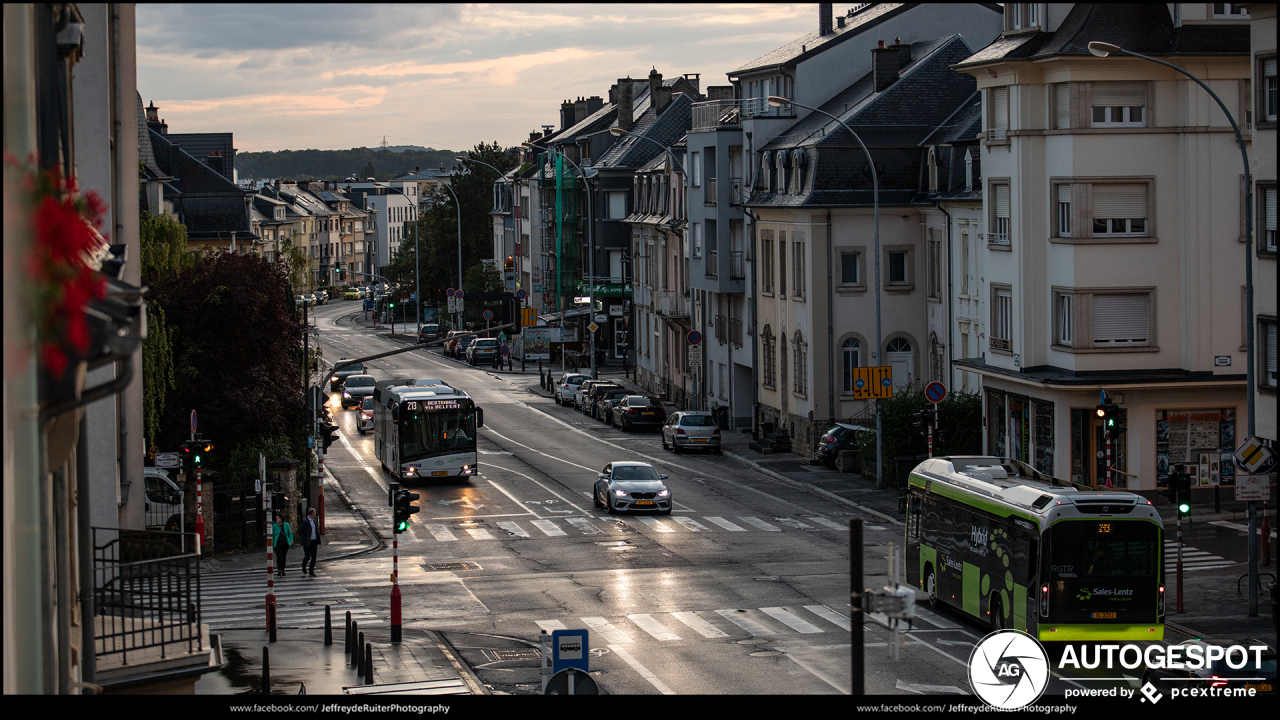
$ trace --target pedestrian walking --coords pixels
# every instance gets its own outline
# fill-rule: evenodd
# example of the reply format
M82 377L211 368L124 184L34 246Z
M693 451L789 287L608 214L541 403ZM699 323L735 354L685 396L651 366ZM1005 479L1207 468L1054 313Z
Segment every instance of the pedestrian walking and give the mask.
M300 525L301 539L304 551L304 558L302 562L302 571L304 575L315 576L315 566L319 544L317 513L315 507L309 509L307 515Z
M285 522L282 515L277 512L273 526L273 544L277 565L277 576L285 577L286 559L287 553L294 540L290 524Z

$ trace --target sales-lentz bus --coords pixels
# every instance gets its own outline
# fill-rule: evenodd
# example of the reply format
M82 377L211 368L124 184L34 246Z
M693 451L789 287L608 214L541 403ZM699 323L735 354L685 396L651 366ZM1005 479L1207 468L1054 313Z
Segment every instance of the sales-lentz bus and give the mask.
M1007 458L954 456L927 459L910 473L905 559L907 576L922 589L932 605L943 603L995 628L1023 629L1041 641L1163 640L1164 629L1163 526L1151 502L1133 493L1078 488L1036 472L1024 464Z
M377 382L373 395L375 452L383 467L401 480L472 475L478 474L477 451L477 429L483 426L483 412L465 392L446 385L415 385L409 378Z

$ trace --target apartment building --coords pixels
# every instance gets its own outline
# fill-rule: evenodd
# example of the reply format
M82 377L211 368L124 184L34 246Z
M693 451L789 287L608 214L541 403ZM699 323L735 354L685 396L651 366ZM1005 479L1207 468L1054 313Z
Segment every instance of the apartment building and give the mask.
M390 183L346 182L330 183L334 189L343 191L353 207L361 210L367 214L377 211L374 226L372 254L365 260L366 272L378 275L389 262L391 257L399 251L401 243L407 235L406 226L417 221L418 215L418 183L414 181L394 181Z
M1248 3L1241 6L1250 18L1251 79L1244 97L1248 104L1242 129L1252 134L1251 169L1254 185L1253 199L1254 215L1254 265L1255 383L1253 387L1257 435L1274 443L1278 439L1277 430L1277 182L1276 162L1277 94L1276 4Z

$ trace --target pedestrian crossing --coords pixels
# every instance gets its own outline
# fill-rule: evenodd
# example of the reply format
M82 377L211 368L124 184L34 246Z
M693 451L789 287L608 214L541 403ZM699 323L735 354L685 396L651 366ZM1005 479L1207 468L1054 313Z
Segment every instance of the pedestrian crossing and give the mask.
M1184 572L1220 568L1234 566L1238 563L1184 544L1182 550L1183 568ZM1165 568L1165 574L1170 575L1176 572L1178 553L1178 545L1176 541L1166 540L1164 544Z
M290 570L286 576L274 578L278 628L324 628L325 604L331 607L333 625L340 633L345 621L345 613L350 611L353 619L363 626L380 626L386 623L319 568L314 578ZM201 576L200 599L201 622L209 625L211 630L222 630L266 627L265 599L267 592L267 573L265 569L214 573Z
M426 522L414 527L413 538L418 541L453 542L509 539L560 538L594 536L640 531L650 533L675 535L694 534L703 535L758 532L779 533L789 531L822 532L848 532L846 525L818 516L760 518L752 516L725 517L713 516L692 517L677 515L658 517L646 516L616 517L606 516L535 518L494 522L494 528L452 526L442 522ZM401 543L409 541L403 537Z
M788 635L818 635L837 633L847 636L852 626L850 618L826 605L811 604L799 606L779 606L633 614L612 618L598 616L558 619L552 618L534 620L537 627L549 633L574 627L587 629L601 640L593 640L593 646L604 644L632 644L640 640L666 643L685 640L741 638L745 636L769 638ZM914 629L933 630L959 629L958 625L927 611L916 618Z

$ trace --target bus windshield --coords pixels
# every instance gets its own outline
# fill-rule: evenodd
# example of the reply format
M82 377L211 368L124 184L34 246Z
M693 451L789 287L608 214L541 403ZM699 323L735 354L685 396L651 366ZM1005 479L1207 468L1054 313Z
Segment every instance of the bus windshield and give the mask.
M402 462L436 455L476 451L476 418L472 409L431 411L407 410L404 403L401 408L398 424L401 444L400 455Z
M1104 520L1082 520L1061 522L1052 527L1051 559L1050 563L1054 577L1065 579L1093 579L1136 577L1153 578L1159 576L1160 541L1158 528L1151 523L1108 519Z

